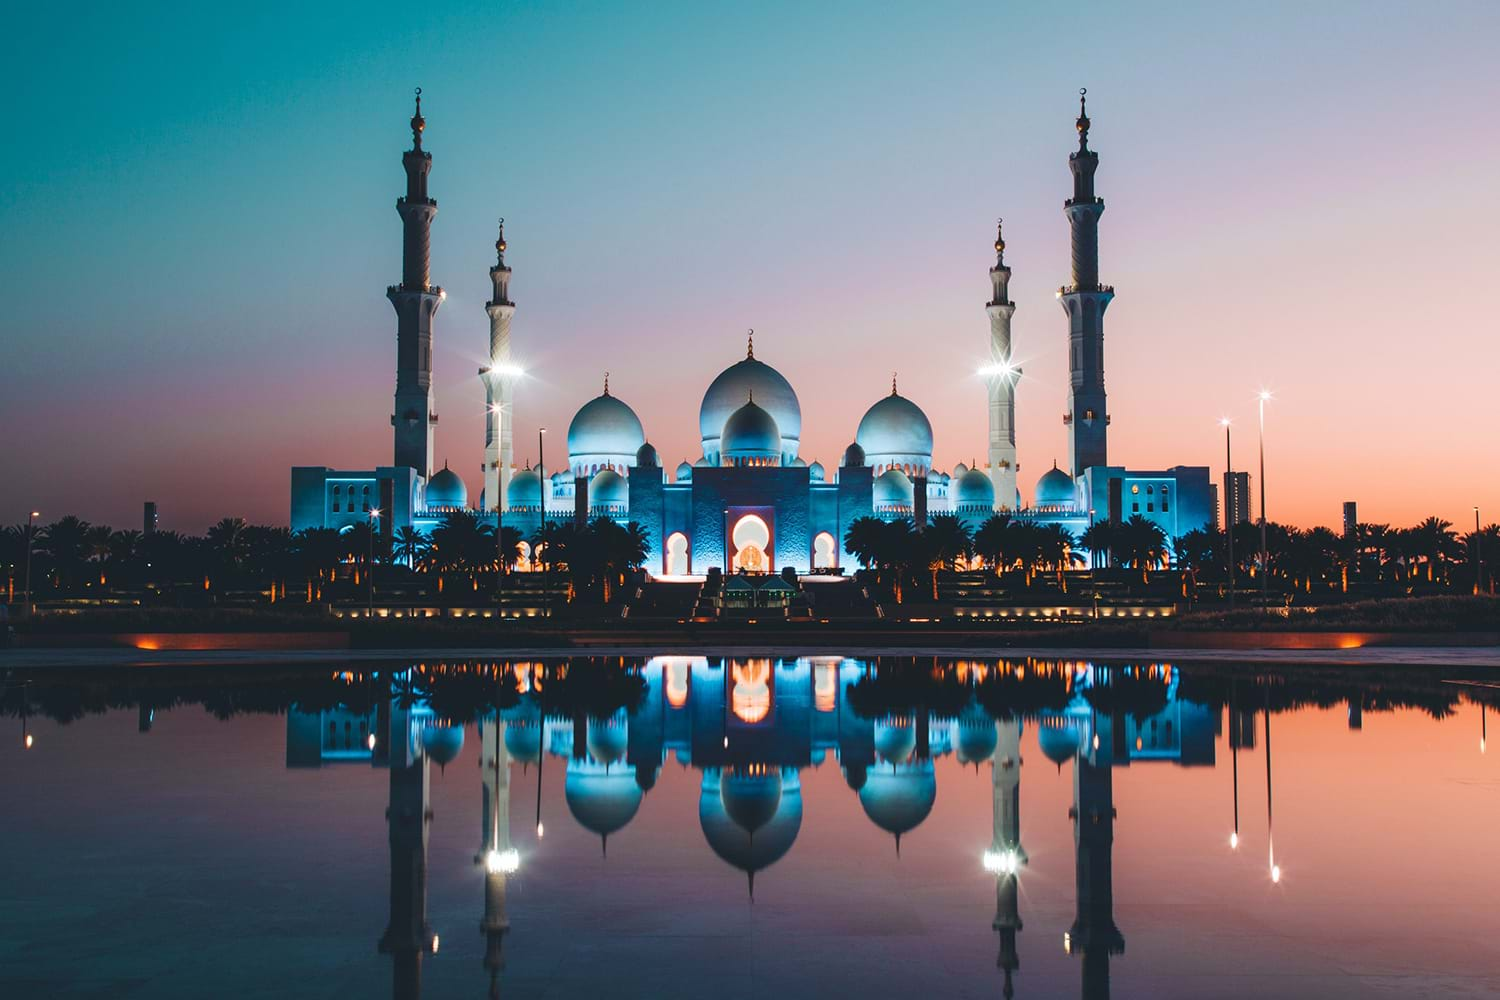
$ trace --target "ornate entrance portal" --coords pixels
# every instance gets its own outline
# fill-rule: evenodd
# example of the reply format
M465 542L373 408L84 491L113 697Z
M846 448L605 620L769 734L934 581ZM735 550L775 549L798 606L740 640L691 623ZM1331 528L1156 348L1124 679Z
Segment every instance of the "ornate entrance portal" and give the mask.
M733 549L732 569L737 572L762 573L771 572L773 565L773 552L771 546L771 531L765 520L755 514L745 514L735 521L731 534Z

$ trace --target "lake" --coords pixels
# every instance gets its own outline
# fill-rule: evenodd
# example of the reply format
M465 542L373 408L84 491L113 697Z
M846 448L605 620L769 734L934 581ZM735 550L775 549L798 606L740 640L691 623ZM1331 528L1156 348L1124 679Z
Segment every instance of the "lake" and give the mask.
M1500 697L1500 672L1481 668L1330 668L1075 657L652 656L455 660L418 654L390 663L5 671L0 711L12 734L1 745L0 997L832 997L1475 997L1500 995L1500 876L1494 863L1500 806L1500 761L1485 752L1489 709Z

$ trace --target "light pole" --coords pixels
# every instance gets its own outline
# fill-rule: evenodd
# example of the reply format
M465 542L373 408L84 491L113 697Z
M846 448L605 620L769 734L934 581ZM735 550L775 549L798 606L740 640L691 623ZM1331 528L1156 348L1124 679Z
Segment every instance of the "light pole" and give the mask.
M497 621L503 616L503 582L506 566L503 537L503 510L505 499L501 488L504 470L497 458L496 496L495 496L497 520L496 528L497 548L497 589L496 593L497 605L496 617ZM500 404L491 406L491 411L497 421L496 436L498 441L502 428L503 414Z
M550 618L551 608L549 561L550 557L550 545L547 536L547 495L549 483L545 468L544 443L545 427L538 427L538 468L540 484L541 512L540 524L543 553L542 563L545 617Z
M1225 416L1219 421L1225 432L1226 457L1225 492L1224 503L1228 582L1229 591L1228 595L1230 610L1235 608L1235 565L1233 549L1233 529L1236 516L1234 507L1231 447L1231 421Z
M381 513L380 508L372 508L369 513L368 552L368 559L366 568L368 589L367 612L367 618L373 615L374 578L374 541Z
M28 516L25 579L24 615L30 616L31 608L31 568L35 520L39 515L40 511L31 511Z
M1475 563L1475 576L1474 595L1480 595L1482 588L1483 550L1481 544L1482 540L1480 524L1480 508L1476 505L1474 506L1475 524L1471 555Z
M1266 597L1268 570L1267 537L1267 526L1265 506L1266 497L1264 455L1265 417L1265 404L1272 399L1272 393L1266 390L1261 390L1258 396L1259 418L1259 479L1260 501L1260 564L1262 608L1266 610Z

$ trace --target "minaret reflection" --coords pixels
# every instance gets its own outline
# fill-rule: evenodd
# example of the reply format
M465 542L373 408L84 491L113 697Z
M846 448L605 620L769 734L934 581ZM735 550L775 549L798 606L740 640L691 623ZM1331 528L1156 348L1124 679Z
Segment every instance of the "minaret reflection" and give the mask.
M995 724L999 734L992 766L992 841L984 859L985 868L996 878L996 912L992 926L999 936L998 966L1004 974L1003 996L1007 998L1014 997L1013 975L1019 967L1016 935L1024 927L1019 913L1018 884L1020 870L1029 860L1020 842L1019 818L1021 721L1017 719Z
M519 870L519 856L511 842L510 819L510 757L507 747L507 722L496 713L481 721L482 835L480 851L475 860L484 868L484 912L478 928L485 938L485 949L482 964L489 976L489 997L499 998L499 974L504 969L503 942L510 925L506 911L507 880Z
M1115 749L1116 720L1096 712L1091 715L1091 736L1074 759L1074 803L1070 813L1075 828L1076 918L1064 940L1068 953L1082 956L1082 996L1087 1000L1102 1000L1109 996L1109 958L1125 951L1125 940L1113 920L1112 873L1112 850L1114 814L1111 766Z
M393 997L397 1000L416 1000L421 994L421 969L423 956L437 951L438 939L426 922L426 867L430 823L428 759L417 737L413 708L400 689L407 679L400 675L393 680L388 747L389 773L389 796L387 813L390 855L390 909L388 925L378 944L379 952L393 956Z

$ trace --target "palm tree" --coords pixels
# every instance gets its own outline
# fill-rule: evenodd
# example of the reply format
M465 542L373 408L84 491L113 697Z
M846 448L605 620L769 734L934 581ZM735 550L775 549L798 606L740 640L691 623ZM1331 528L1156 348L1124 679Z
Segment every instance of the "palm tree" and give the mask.
M42 528L35 541L50 562L55 585L62 591L69 591L82 582L88 556L88 536L92 525L71 514Z
M1095 568L1105 568L1111 563L1112 551L1117 533L1115 522L1105 519L1091 522L1079 536L1079 545L1090 552L1090 567Z
M1065 571L1082 560L1075 550L1076 543L1072 533L1059 524L1047 524L1039 526L1038 537L1039 561L1042 568L1050 568L1055 571L1057 585L1066 593Z
M1470 532L1464 539L1470 575L1475 581L1475 593L1487 592L1494 595L1496 588L1496 580L1500 578L1500 524L1493 523L1481 529L1478 533Z
M393 555L395 560L415 569L424 556L429 544L427 536L417 529L409 525L398 527L393 536ZM515 531L507 528L507 532Z
M6 602L10 604L14 599L16 574L23 572L26 557L28 528L24 525L0 526L0 570L6 574Z
M219 573L226 575L236 575L249 554L249 540L246 533L247 523L243 518L233 517L226 517L210 527L205 537L210 548L214 555Z
M931 517L922 531L931 545L933 557L944 570L956 571L960 562L968 558L973 548L973 540L969 530L962 520L952 514L939 514Z
M1148 571L1151 566L1164 564L1167 558L1166 535L1160 526L1138 515L1134 515L1120 526L1119 536L1115 544L1116 557L1121 563L1141 571L1143 584L1149 582Z
M999 575L1015 561L1009 550L1011 537L1008 530L1013 518L1007 512L991 516L982 523L973 536L972 551Z
M1412 554L1421 563L1425 563L1425 574L1428 582L1433 582L1440 566L1444 578L1447 574L1447 564L1458 556L1460 547L1451 522L1435 517L1428 517L1411 530Z
M847 554L852 555L866 568L873 568L880 542L884 522L874 517L866 516L855 519L849 526L844 536L844 549Z

